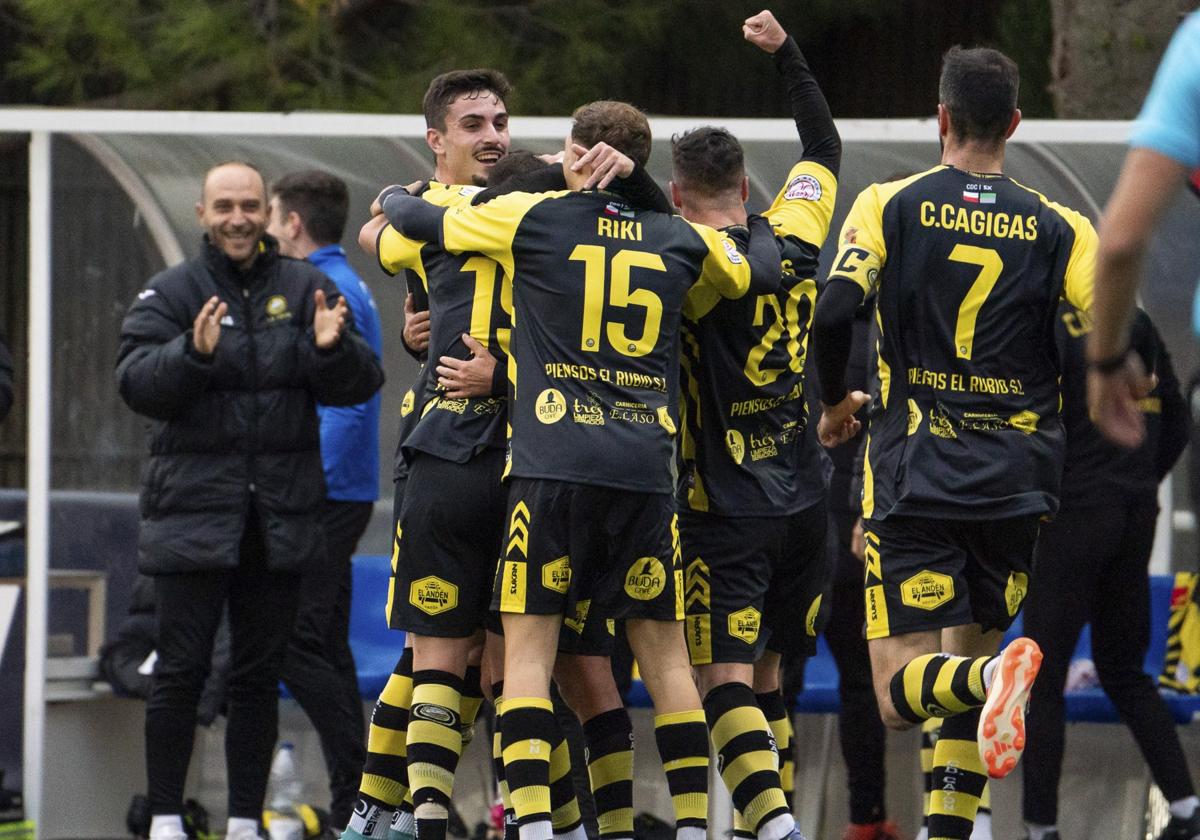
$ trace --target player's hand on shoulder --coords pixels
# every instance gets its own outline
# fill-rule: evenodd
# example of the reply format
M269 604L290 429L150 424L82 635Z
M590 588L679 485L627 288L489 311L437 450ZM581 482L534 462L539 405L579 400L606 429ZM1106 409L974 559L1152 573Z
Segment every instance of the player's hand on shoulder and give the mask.
M369 212L372 217L377 216L383 213L382 202L386 194L397 189L402 190L410 195L416 195L422 191L427 183L425 180L417 180L406 185L392 184L385 186L376 197L372 203Z
M858 410L869 402L871 396L861 391L851 391L835 406L821 405L822 412L818 425L817 434L819 442L828 449L844 443L858 433L862 423L854 416Z
M783 45L787 38L787 34L770 10L766 10L746 19L742 29L744 38L751 43L768 53L773 54Z
M625 178L633 173L635 165L633 160L605 142L599 142L589 149L575 143L573 147L577 159L570 169L579 173L590 166L591 172L583 188L588 189L604 189L616 178Z

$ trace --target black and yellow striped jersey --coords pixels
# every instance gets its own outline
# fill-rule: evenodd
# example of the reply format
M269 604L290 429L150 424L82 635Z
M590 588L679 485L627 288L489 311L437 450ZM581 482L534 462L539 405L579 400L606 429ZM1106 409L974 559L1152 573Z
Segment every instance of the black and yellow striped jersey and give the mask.
M727 234L665 214L633 209L612 192L562 192L534 194L514 193L476 207L455 207L442 217L441 240L447 252L477 252L495 259L513 280L513 329L510 352L510 476L568 481L648 492L671 493L674 487L673 452L678 416L680 318L698 318L721 298L744 296L751 283L750 259L741 254Z
M391 275L403 269L417 278L427 298L430 315L429 361L402 404L402 449L427 453L462 464L483 449L505 447L506 396L459 399L444 398L437 390L436 364L441 355L465 359L470 355L460 336L470 334L503 363L507 358L511 319L511 284L505 280L496 262L477 253L449 254L436 244L409 239L388 224L377 239L377 254L381 267ZM479 187L431 183L419 194L425 201L440 207L468 206Z
M858 196L844 224L830 280L844 278L878 294L880 391L873 402L864 474L863 514L879 520L891 514L976 519L1055 511L1064 441L1054 332L1058 302L1063 297L1080 309L1090 309L1097 237L1088 219L1003 175L981 175L942 165L902 180L870 186Z
M681 363L684 377L678 501L681 507L729 516L766 516L791 514L815 503L824 496L823 460L811 435L804 435L807 417L803 380L809 332L817 295L815 276L821 246L827 236L836 197L837 179L824 165L807 159L796 164L765 216L769 219L779 241L783 278L778 292L719 301L711 309L683 322ZM745 236L745 230L729 229L735 240Z

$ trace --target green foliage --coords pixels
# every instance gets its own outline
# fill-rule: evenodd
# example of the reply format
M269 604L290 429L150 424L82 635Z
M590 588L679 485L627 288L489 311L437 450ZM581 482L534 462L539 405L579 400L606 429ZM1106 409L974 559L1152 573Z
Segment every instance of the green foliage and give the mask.
M1051 76L1050 60L1053 34L1050 0L1006 0L999 15L997 47L1008 55L1019 65L1021 76L1020 107L1025 118L1051 118L1055 116L1053 99L1050 92Z

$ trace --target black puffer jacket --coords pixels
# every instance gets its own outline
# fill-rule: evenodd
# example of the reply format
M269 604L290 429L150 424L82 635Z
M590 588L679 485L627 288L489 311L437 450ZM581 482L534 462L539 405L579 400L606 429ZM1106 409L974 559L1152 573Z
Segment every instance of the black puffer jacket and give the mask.
M367 344L351 329L331 351L319 351L313 340L314 291L321 288L331 303L338 295L335 284L310 263L279 256L274 239L264 238L264 250L245 274L206 241L200 256L155 275L124 317L117 367L121 395L133 410L152 419L149 434L150 457L143 474L138 568L148 575L236 567L239 543L251 505L258 509L270 569L297 570L325 552L317 511L325 495L316 404L349 405L364 402L383 384L383 372ZM216 295L229 306L214 355L206 359L197 354L192 343L192 323L206 300Z

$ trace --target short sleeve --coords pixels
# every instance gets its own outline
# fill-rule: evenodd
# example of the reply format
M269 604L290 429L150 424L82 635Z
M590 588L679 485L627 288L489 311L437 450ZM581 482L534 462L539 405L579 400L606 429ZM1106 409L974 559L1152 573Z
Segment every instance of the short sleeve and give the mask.
M863 290L864 296L871 294L876 289L880 272L886 260L886 247L884 241L882 225L882 204L879 197L878 185L871 185L857 197L843 225L839 238L839 249L830 274L830 279L843 278L855 283Z
M1173 159L1189 169L1200 168L1200 13L1193 13L1181 25L1172 39L1155 75L1152 86L1132 130L1130 142L1131 147L1151 149Z
M693 292L733 299L743 297L750 287L751 271L747 260L727 234L702 224L688 223L699 234L707 249L702 261L701 272L689 295Z
M513 240L524 217L531 208L546 199L568 194L564 192L534 194L517 192L498 197L487 203L475 206L463 205L450 209L443 218L443 248L450 253L476 252L491 258L501 265L509 276L514 276Z
M1090 312L1093 301L1094 280L1098 247L1098 235L1091 221L1075 211L1063 210L1063 214L1075 233L1064 278L1063 297L1079 310Z
M394 275L406 269L416 272L424 282L425 274L421 254L423 243L406 237L389 224L381 230L377 243L377 256L381 268L390 275Z
M827 237L834 209L837 189L837 177L823 165L811 160L802 160L792 168L784 185L776 196L770 207L763 215L768 218L778 235L794 237L819 249Z

